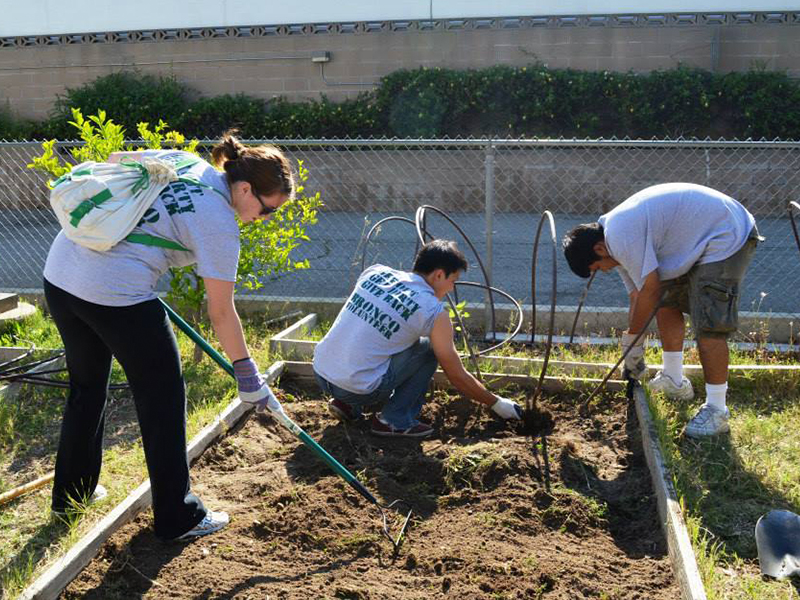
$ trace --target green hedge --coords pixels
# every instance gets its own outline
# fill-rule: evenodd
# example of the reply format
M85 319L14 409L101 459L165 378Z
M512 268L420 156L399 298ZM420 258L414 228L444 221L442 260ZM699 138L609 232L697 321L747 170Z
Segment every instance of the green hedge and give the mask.
M244 136L261 138L350 137L438 137L479 136L665 138L683 137L800 139L800 84L783 73L762 71L720 74L684 67L647 73L591 72L549 68L536 64L524 67L497 66L480 70L458 71L438 68L397 71L383 78L376 90L339 103L325 99L291 103L284 99L266 101L242 95L195 99L197 93L172 78L123 72L99 78L58 98L51 118L38 123L22 123L0 112L0 139L25 137L62 138L69 135L70 108L77 107L89 115L101 109L132 133L140 121L155 123L162 119L188 136L215 138L230 125L239 127Z

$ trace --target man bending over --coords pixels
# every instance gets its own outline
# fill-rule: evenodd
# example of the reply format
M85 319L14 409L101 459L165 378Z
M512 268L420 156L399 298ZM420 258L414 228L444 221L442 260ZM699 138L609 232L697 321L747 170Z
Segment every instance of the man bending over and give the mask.
M727 337L737 330L740 286L759 239L754 217L737 201L718 191L699 185L684 183L668 183L649 187L635 194L604 215L595 223L579 225L566 235L563 242L565 255L572 271L587 279L592 271L617 269L629 293L630 300L629 327L623 338L623 352L627 349L657 306L656 319L663 349L663 368L649 384L650 389L663 392L667 397L688 400L694 397L692 385L683 374L684 313L689 314L694 328L705 380L706 401L686 426L685 433L691 437L711 436L729 431L729 411L726 405L728 362ZM643 336L626 357L625 368L629 375L638 379L645 373Z
M313 365L317 380L323 392L333 397L329 404L329 411L341 421L356 421L362 417L362 409L371 405L380 405L382 410L374 415L371 422L371 433L382 436L423 438L432 434L433 428L417 419L425 400L427 389L438 363L454 386L465 396L487 406L503 419L520 419L521 408L513 401L494 395L464 369L455 347L453 327L441 300L455 288L455 283L468 266L463 254L452 241L434 240L424 245L416 256L412 272L401 271L379 264L370 266L359 277L353 291L328 332L315 349Z

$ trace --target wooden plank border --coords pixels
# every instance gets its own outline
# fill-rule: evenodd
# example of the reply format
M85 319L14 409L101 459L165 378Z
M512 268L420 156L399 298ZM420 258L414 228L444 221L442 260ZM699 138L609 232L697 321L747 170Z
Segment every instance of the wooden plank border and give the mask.
M318 321L317 313L310 313L272 337L273 340L291 339L292 335L302 335L302 332L307 331L314 328Z
M551 392L559 392L568 389L592 390L603 380L598 378L562 377L554 377L546 376L543 385L543 390ZM481 373L489 387L501 387L505 385L517 385L521 387L535 387L539 378L533 378L528 375L501 373ZM314 376L312 363L304 361L284 361L285 368L284 373L306 380L313 380ZM446 376L441 370L436 370L433 379L435 385L451 390L452 386ZM609 380L606 384L607 390L618 391L625 389L625 382L620 380Z
M683 600L706 600L706 595L680 505L659 445L657 434L650 410L646 392L642 386L637 385L634 391L635 408L639 422L645 454L657 500L659 516L667 541L669 555L680 587Z
M280 351L283 357L295 360L310 359L313 355L317 341L297 339L290 337L304 330L313 328L317 323L316 314L312 313L275 336L270 341L270 351ZM497 372L526 374L544 362L541 358L528 358L487 355L479 358L490 365L489 368ZM604 375L613 367L613 363L606 363L550 360L548 365L563 372L579 371L588 374ZM729 372L733 373L753 371L800 371L800 365L728 365ZM702 365L688 364L683 367L685 375L698 375L702 373ZM649 374L654 374L664 366L660 364L649 364L648 368ZM619 367L615 373L615 377L622 377Z
M315 327L318 321L317 313L310 313L274 336L270 340L270 352L279 352L282 356L296 358L313 356L313 352L316 342L305 340L292 339L292 336L299 336Z
M20 597L24 600L55 600L64 589L96 555L102 545L106 541L123 525L132 519L142 510L151 504L151 492L149 479L138 487L124 500L91 529L63 556L50 566L40 577L24 590ZM216 439L238 423L254 407L247 405L243 405L237 397L222 411L214 421L198 433L188 445L187 452L190 462L200 456ZM270 384L284 371L284 362L275 362L264 374Z

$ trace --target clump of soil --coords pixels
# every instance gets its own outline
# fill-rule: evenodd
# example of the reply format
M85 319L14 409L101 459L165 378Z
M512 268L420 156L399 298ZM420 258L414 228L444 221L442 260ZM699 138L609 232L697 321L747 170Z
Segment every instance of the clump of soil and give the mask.
M282 384L298 399L285 404L288 413L384 503L400 498L414 504L414 516L397 559L392 561L392 545L380 534L380 514L300 442L265 415L257 415L209 449L192 468L193 487L210 509L229 511L232 523L219 533L184 544L159 542L152 533L150 512L142 514L111 537L94 560L65 591L63 598L272 598L415 599L441 598L552 599L595 598L672 600L680 595L671 570L633 412L622 394L606 396L589 418L578 416L578 395L543 396L537 422L552 426L552 433L533 439L521 436L485 409L462 398L441 393L423 409L422 419L434 425L437 434L426 440L395 440L371 436L367 422L345 426L328 416L324 399L314 393L301 394L289 383ZM405 515L399 512L391 517L391 530L397 533Z
M521 422L516 428L518 434L524 436L529 436L534 437L540 435L548 435L554 430L555 422L552 413L540 407L537 403L531 407L527 407L523 410Z

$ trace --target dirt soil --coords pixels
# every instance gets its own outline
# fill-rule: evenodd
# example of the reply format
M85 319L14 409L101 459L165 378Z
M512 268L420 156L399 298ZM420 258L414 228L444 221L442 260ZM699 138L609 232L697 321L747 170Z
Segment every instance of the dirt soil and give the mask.
M542 404L555 417L555 430L544 439L522 438L481 408L459 397L437 392L436 400L425 407L422 418L436 426L437 434L425 441L389 440L370 435L367 423L344 426L330 417L320 396L305 393L292 381L281 384L290 395L286 411L384 503L401 498L415 505L411 526L395 561L390 543L380 534L380 514L303 445L267 417L258 414L207 450L192 468L193 486L209 508L229 511L232 523L220 533L187 543L162 543L153 536L149 510L121 529L104 545L97 557L66 589L61 598L228 598L249 599L335 598L356 600L453 598L528 599L676 599L681 597L668 559L633 408L622 394L604 396L587 417L579 417L577 393L545 397ZM398 531L403 517L393 512L392 530Z

